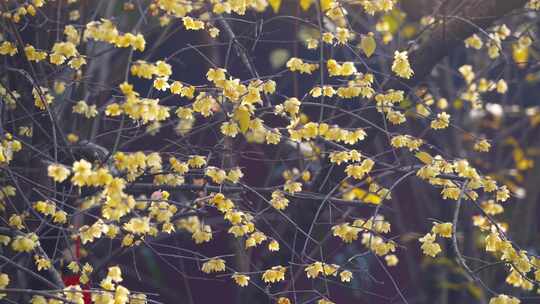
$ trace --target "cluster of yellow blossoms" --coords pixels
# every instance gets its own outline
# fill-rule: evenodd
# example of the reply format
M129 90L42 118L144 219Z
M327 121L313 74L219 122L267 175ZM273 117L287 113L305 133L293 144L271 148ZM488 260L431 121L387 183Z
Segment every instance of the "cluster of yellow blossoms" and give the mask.
M118 116L124 113L130 118L135 121L139 121L144 124L153 123L159 125L160 122L165 120L170 117L169 108L159 104L159 99L144 98L140 98L138 93L133 90L133 86L130 84L125 82L120 85L121 92L127 97L123 104L111 103L106 107L105 114L112 117ZM132 72L137 71L137 64L132 67ZM153 71L149 73L152 75Z
M400 90L390 90L386 92L378 94L375 97L377 111L381 113L385 113L388 121L395 125L403 124L406 120L405 115L400 111L396 109L396 105L404 100L404 92Z
M5 207L6 201L10 197L12 197L16 195L16 188L10 185L7 185L0 188L0 211L5 211ZM0 241L2 236L0 234Z
M402 52L396 51L394 55L394 60L392 66L392 70L394 73L400 77L408 79L411 78L414 73L410 65L408 59L408 55L406 51Z
M312 279L316 278L320 275L329 276L336 276L339 272L340 278L342 282L350 282L353 276L352 272L348 270L339 271L340 266L333 264L329 264L317 261L305 267L304 272L305 270L307 278L312 278Z
M366 132L361 128L359 128L353 131L342 129L337 126L331 126L325 123L320 123L310 122L297 129L289 129L290 138L291 140L300 142L303 140L310 140L315 138L319 136L329 141L339 142L343 142L350 145L353 145L360 141L364 140L367 136Z
M285 279L285 274L287 269L283 266L275 266L265 271L262 276L263 281L267 283L273 283L277 282L282 281Z
M490 231L485 239L485 250L493 254L498 259L508 265L509 269L509 274L506 279L506 283L514 287L523 289L524 290L532 290L534 287L536 282L540 281L540 259L534 256L529 255L528 251L522 250L517 250L511 242L504 235L503 225L496 224L498 225L488 225L480 228L484 230ZM532 274L533 279L529 279L529 274Z
M305 63L302 59L294 57L292 58L291 58L287 61L286 66L289 70L293 72L297 71L303 74L310 74L319 68L319 64L309 63Z
M458 70L466 82L467 84L466 89L461 93L460 97L465 101L470 102L472 109L482 109L482 101L480 97L482 93L491 92L495 91L500 94L504 94L508 91L508 86L505 80L501 79L496 82L489 80L485 78L481 78L477 79L474 71L471 65L462 65Z
M209 260L202 265L201 270L206 273L219 272L225 271L226 267L225 264L225 260L218 258L214 258Z
M345 62L341 64L336 61L337 60L331 59L327 61L327 66L328 72L330 76L343 76L345 77L353 75L358 73L353 62Z
M68 66L76 70L80 69L86 62L85 57L80 55L77 49L77 46L80 41L79 37L79 33L75 27L71 25L69 25L64 28L64 33L66 36L67 41L63 42L55 42L49 54L45 51L36 49L35 47L29 44L24 46L24 52L27 59L33 62L39 62L44 60L49 56L49 62L55 65L59 65L63 64L68 60ZM0 55L15 56L18 52L18 51L14 44L8 41L5 41L0 44Z
M434 186L443 186L441 193L443 198L457 200L461 198L466 199L470 199L477 200L478 194L475 190L482 188L486 193L496 192L496 201L505 202L509 197L509 191L506 186L498 187L496 181L489 177L483 177L465 160L457 160L450 163L439 156L431 157L427 152L420 152L415 155L425 164L417 171L417 176L427 181ZM458 177L466 179L466 186L462 191L452 179L437 177L442 174L456 174Z
M4 133L1 141L0 148L0 164L9 164L13 159L14 154L22 149L22 145L21 142L13 138L12 134L8 133Z
M397 148L408 148L410 152L418 150L421 146L422 146L424 142L422 139L413 137L414 136L406 135L397 135L392 137L390 143L392 147Z
M88 105L85 101L81 100L82 101L77 102L75 106L73 106L73 113L75 113L80 114L89 119L94 117L98 114L97 107L96 105Z
M59 224L63 224L67 223L67 213L63 210L58 210L58 209L54 203L55 202L47 201L39 201L34 204L34 209L40 213L46 216L51 216L54 223Z
M397 1L398 0L361 0L363 1L358 1L359 3L368 14L373 15L378 12L387 12L392 10Z
M92 39L98 41L106 42L114 45L119 48L123 48L130 47L139 51L144 51L146 42L142 34L136 34L136 35L129 33L124 34L120 34L115 25L111 21L106 19L103 19L99 21L93 21L86 24L86 29L84 33L84 40Z
M421 248L424 254L434 257L443 250L442 249L439 244L435 243L436 237L439 236L445 238L452 238L452 230L453 226L452 223L434 223L431 232L420 238L419 239L420 243L422 243Z
M383 216L379 215L368 219L357 219L352 224L347 222L333 226L332 229L333 235L338 237L346 243L351 243L358 239L360 233L362 233L362 238L361 243L379 256L385 256L388 265L392 266L396 265L398 260L396 256L391 253L396 251L396 244L394 241L385 239L382 235L390 232L391 226L389 222L385 221Z
M176 223L176 228L184 230L192 234L192 238L195 242L197 244L205 243L210 241L212 237L212 231L211 226L202 223L198 216L191 216L187 218L179 219Z
M19 252L30 252L34 250L39 244L39 240L38 236L34 233L27 233L29 234L19 235L15 236L12 242L11 243L11 247L14 251Z
M520 300L514 297L501 294L501 295L494 297L490 299L489 304L520 304L521 302Z
M37 108L41 110L45 110L48 106L49 105L53 103L54 99L54 97L50 94L48 89L43 87L34 87L32 91L32 92L34 99L34 103Z
M0 289L5 289L9 283L10 281L9 277L8 275L4 273L0 273ZM0 293L0 299L4 298L7 295L4 293Z

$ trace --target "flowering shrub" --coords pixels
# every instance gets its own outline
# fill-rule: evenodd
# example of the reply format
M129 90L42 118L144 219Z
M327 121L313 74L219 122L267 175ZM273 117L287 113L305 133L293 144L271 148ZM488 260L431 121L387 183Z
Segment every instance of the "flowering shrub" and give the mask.
M180 0L122 1L33 0L0 2L0 98L1 104L0 187L0 298L15 303L176 303L181 296L188 304L219 300L229 303L366 303L413 302L520 303L533 298L540 281L540 259L537 255L538 240L530 235L537 225L538 137L540 111L531 99L538 98L537 42L540 1L436 1L427 7L419 0L298 0L221 0L202 1ZM223 295L199 292L220 285Z

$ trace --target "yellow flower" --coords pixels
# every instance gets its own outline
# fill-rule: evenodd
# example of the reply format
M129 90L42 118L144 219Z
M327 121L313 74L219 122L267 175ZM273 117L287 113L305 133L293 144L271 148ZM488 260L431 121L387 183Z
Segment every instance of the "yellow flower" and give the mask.
M522 302L518 299L514 297L509 296L502 294L500 296L494 297L490 299L489 304L518 304Z
M187 164L192 168L200 168L206 165L206 159L202 156L196 155L189 157Z
M458 70L462 75L467 83L469 84L474 80L475 76L475 74L473 70L471 65L462 65Z
M427 255L434 257L439 253L442 251L440 245L436 243L435 242L436 235L434 234L427 234L418 240L422 243L421 248L422 249L424 254Z
M338 265L332 264L328 264L324 263L323 266L323 272L325 276L331 275L335 276L337 275L337 271L339 267Z
M195 20L192 18L188 16L182 18L184 27L189 30L200 30L204 29L204 22L203 22L199 20Z
M340 280L343 282L350 282L353 276L352 272L348 270L345 270L340 272Z
M27 57L29 61L33 61L38 62L43 60L47 57L47 53L45 52L36 50L33 46L29 45L27 45L24 49L26 56Z
M201 225L199 229L195 230L192 234L192 238L193 238L196 244L199 244L210 241L212 237L212 233L211 228L209 225Z
M308 49L316 49L318 47L319 41L316 39L310 38L305 41L305 42Z
M481 39L478 35L474 34L473 35L466 39L465 42L465 46L468 48L472 48L478 50L482 48L483 44L482 40Z
M55 65L60 65L64 63L66 59L66 57L60 54L56 53L51 53L49 59L50 62Z
M434 223L434 225L432 229L432 232L436 235L438 235L445 238L451 238L452 236L452 230L453 226L452 223L448 222L446 223Z
M286 66L290 71L297 71L303 74L303 73L310 74L318 68L317 64L304 63L301 59L294 57L292 58L291 58L287 61Z
M91 169L92 165L87 161L83 158L82 160L74 162L73 167L74 176L72 178L72 183L77 186L82 186L86 185L89 181L89 178L92 172Z
M133 294L130 299L130 304L146 304L148 303L147 298L145 294Z
M22 216L13 214L9 219L9 226L10 226L19 230L22 230L24 227L23 222L23 218Z
M5 55L14 56L18 51L16 46L12 43L8 41L5 41L0 44L0 55Z
M193 86L185 86L181 88L181 94L179 94L183 97L187 97L185 98L191 99L194 97L195 91L195 87Z
M504 212L504 208L499 204L492 201L494 200L490 200L486 202L483 202L481 208L488 214L491 215L495 215L500 214Z
M1 235L0 236L0 244L5 245L3 246L7 246L9 243L11 239L9 236Z
M126 234L122 240L122 246L124 247L128 247L132 245L133 245L134 241L134 236L131 234Z
M120 105L116 103L112 103L112 104L107 105L105 112L106 115L109 116L113 117L118 116L122 114L122 109Z
M459 188L455 187L446 187L442 190L441 194L442 193L444 199L449 199L458 200L461 192Z
M231 277L235 282L238 285L242 287L244 287L248 285L250 278L249 276L241 274L236 273L231 276Z
M338 41L339 44L346 44L352 37L353 39L353 35L347 28L339 27L336 30L336 34L335 36Z
M0 289L5 289L9 283L10 281L9 277L8 275L4 273L0 273ZM0 299L1 299L7 295L3 293L0 293Z
M163 77L158 77L160 78L156 78L153 83L153 87L160 91L165 91L169 88L168 79L169 78Z
M361 229L357 227L353 227L348 223L344 223L332 227L331 229L333 233L333 235L338 237L342 239L345 243L350 243L354 240L358 240L358 235L361 230Z
M72 58L68 63L68 65L73 69L77 70L81 68L81 66L85 65L86 64L86 60L84 56L79 56Z
M30 233L26 235L19 235L15 237L11 244L12 249L17 252L30 252L39 244L37 235L33 233Z
M508 88L506 81L504 79L500 79L497 83L496 85L496 89L498 93L503 94L507 92Z
M277 191L272 192L272 197L270 201L271 205L276 209L281 210L285 209L288 206L289 202L289 201L284 195L281 191L275 190Z
M31 304L46 304L48 303L45 297L41 296L33 296L30 301Z
M119 284L116 288L114 295L114 303L117 304L127 304L129 300L130 291L126 288L120 285Z
M298 182L294 182L290 180L288 180L284 185L284 190L290 194L294 194L294 193L302 191L302 184Z
M275 93L276 89L276 82L273 80L269 80L265 82L264 81L263 88L263 92L267 94L271 94Z
M486 139L482 139L482 140L477 141L474 145L473 149L478 152L489 152L491 145Z
M224 69L216 69L210 68L206 74L207 79L212 82L216 83L220 83L222 81L226 79L226 74L225 76L226 70Z
M68 142L72 143L76 143L79 139L79 138L76 134L72 133L68 133L70 134L67 134L67 138Z
M239 181L244 175L241 170L240 168L236 168L229 170L229 171L227 175L227 180L228 180L233 183L238 183Z
M280 297L279 299L278 297L277 304L291 304L291 303L290 299L289 299L285 297Z
M330 156L330 162L339 165L344 162L345 162L349 161L350 157L348 152L344 151L340 151L338 152L331 152L329 156Z
M268 250L271 251L279 251L280 247L279 242L275 241L277 240L272 240L268 245Z
M394 56L394 60L391 68L394 73L400 77L408 79L411 78L414 73L412 69L408 60L408 55L406 51L401 52L397 51L395 51Z
M37 269L39 270L37 271L45 270L49 269L52 265L50 260L44 257L37 255L34 256L34 257Z
M392 254L393 255L389 255L385 256L385 260L388 266L395 266L397 265L399 261L396 255Z
M68 264L67 268L73 272L74 273L79 273L80 271L80 267L78 263L74 261L72 261Z
M214 258L209 260L203 264L201 270L206 273L219 272L225 271L226 267L225 266L225 260L218 258Z
M323 263L319 262L316 262L308 266L304 269L306 273L307 278L315 278L319 276L319 274L323 273Z
M324 32L322 36L322 40L324 43L331 44L333 43L334 36L333 34L329 32Z
M345 172L345 174L346 172L348 177L352 177L356 179L362 179L366 174L370 172L374 165L374 162L370 159L366 159L360 164L362 165L355 165L351 164L346 167Z
M253 233L246 239L245 244L246 248L254 247L260 244L267 239L267 236L263 233L258 231Z
M209 32L210 37L215 38L219 36L220 30L218 28L212 27L208 29L208 34Z
M240 130L237 123L235 122L223 122L221 126L221 131L224 135L235 138L236 136Z
M437 114L437 118L431 122L431 128L434 129L443 129L448 127L449 125L449 123L450 115L445 112L444 112Z
M205 171L205 175L211 178L214 183L218 184L222 184L226 178L227 176L226 172L224 170L214 167L208 166Z
M112 279L110 280L116 283L122 282L122 272L118 266L111 266L113 267L109 267L109 269L107 273L107 278Z
M81 241L83 245L88 242L93 242L95 238L99 238L101 237L103 233L107 231L107 227L100 218L99 220L95 222L92 226L85 225L80 228L79 229Z
M100 282L100 287L106 290L113 291L115 289L115 285L111 279L110 277L107 277Z
M193 102L192 107L194 111L200 113L202 116L207 117L211 116L213 113L213 109L216 102L215 98L203 92L197 96L197 97L195 101Z
M501 187L497 190L496 197L496 201L504 202L510 197L510 193L506 185Z
M150 230L150 218L148 217L136 217L138 218L133 218L128 222L123 225L124 229L129 232L135 234L147 234Z
M178 81L174 81L170 86L170 91L171 93L176 95L180 95L182 91L183 85L182 83Z
M263 281L267 283L273 283L281 281L283 281L285 276L286 270L286 268L282 266L275 266L265 271L262 276Z
M167 78L172 74L172 69L171 65L162 60L160 60L155 63L156 75Z
M48 176L52 178L53 178L54 181L58 182L62 182L67 178L70 173L69 169L68 169L64 166L60 164L52 164L48 166Z

